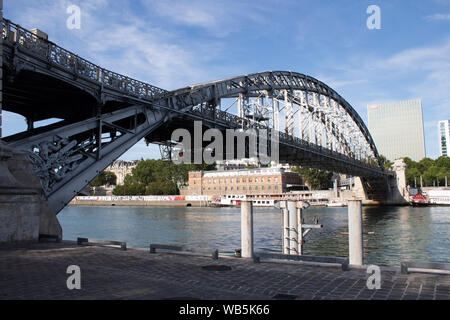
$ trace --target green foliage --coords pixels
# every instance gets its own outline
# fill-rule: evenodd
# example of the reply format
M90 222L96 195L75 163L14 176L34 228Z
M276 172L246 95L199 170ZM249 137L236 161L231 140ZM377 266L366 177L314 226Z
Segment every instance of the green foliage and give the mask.
M98 187L108 185L116 185L117 178L115 174L112 172L105 171L101 173L90 183L91 188L92 187Z
M441 157L435 160L429 158L425 158L417 162L414 161L407 157L402 159L404 159L407 166L406 176L408 185L414 186L415 178L417 182L417 186L420 186L420 175L423 179L424 186L432 186L439 181L439 185L441 186L445 185L445 177L450 178L450 158L446 157Z
M139 162L136 167L132 170L132 175L127 175L124 181L124 185L116 187L113 192L114 195L175 195L179 193L179 188L187 184L189 171L208 171L216 169L214 165L208 165L204 164L200 165L190 164L183 164L177 165L172 162L169 162L161 160L145 160Z
M313 190L322 190L330 188L332 185L331 179L334 173L330 172L313 169L297 167L293 167L292 170L293 172L297 172L310 187Z
M382 155L380 155L381 162L383 166L386 170L391 170L393 163L384 156Z

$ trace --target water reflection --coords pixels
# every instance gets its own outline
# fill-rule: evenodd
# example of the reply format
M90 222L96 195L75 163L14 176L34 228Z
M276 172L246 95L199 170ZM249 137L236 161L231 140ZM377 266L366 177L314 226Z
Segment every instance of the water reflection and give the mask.
M64 239L75 239L79 236L94 238L127 241L130 245L138 247L148 247L149 243L161 243L184 244L193 247L218 248L222 251L231 252L240 247L240 211L236 208L164 208L142 207L67 207L59 216L64 232ZM365 262L382 265L399 265L401 260L417 260L441 262L450 262L449 250L450 246L449 232L450 228L450 207L411 208L407 207L363 207L363 232L376 232L372 235L364 234ZM348 255L347 208L309 208L304 215L307 223L312 222L316 217L325 228L312 230L306 238L305 254L339 256L344 257ZM281 213L278 209L255 208L254 222L255 250L267 249L281 251Z

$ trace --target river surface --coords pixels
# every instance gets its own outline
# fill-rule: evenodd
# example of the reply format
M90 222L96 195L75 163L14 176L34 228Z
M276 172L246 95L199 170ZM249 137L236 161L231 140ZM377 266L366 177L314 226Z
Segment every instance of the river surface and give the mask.
M63 230L65 240L74 240L79 237L107 240L126 241L129 246L148 248L150 243L187 245L189 247L218 248L220 252L231 252L240 247L240 208L174 208L152 207L86 207L68 206L58 216ZM432 262L443 262L450 263L450 207L427 207L423 208L401 207L363 207L363 232L375 232L374 235L364 235L364 262L368 264L399 266L400 262L414 260ZM347 220L347 208L315 208L304 210L305 223L311 223L316 216L325 228L312 230L306 238L304 249L306 255L348 257L348 235L341 234L348 231ZM254 208L254 238L256 251L270 250L281 251L281 216L280 209Z

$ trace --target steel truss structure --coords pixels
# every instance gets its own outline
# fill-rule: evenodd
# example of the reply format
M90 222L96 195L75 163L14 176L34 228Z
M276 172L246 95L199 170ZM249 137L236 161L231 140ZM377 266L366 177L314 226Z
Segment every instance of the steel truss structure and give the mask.
M9 78L4 88L5 100L15 104L9 110L25 115L31 124L30 130L4 139L11 147L28 153L50 204L58 212L108 165L143 138L161 146L161 151L169 157L173 142L169 138L155 140L151 134L164 124L169 124L175 119L182 119L184 123L200 120L208 126L220 129L267 129L269 139L277 135L286 156L283 160L301 165L357 175L373 181L386 181L389 173L385 172L375 145L365 124L351 105L330 87L316 79L299 73L280 71L270 71L235 77L188 87L170 92L104 69L5 19L2 23L2 29L4 64ZM81 121L69 121L80 112L69 108L36 109L34 100L38 96L43 105L49 101L38 95L27 98L27 91L17 85L16 77L26 73L57 80L67 86L62 89L62 99L67 91L78 97L86 95L82 101L94 101L94 108L88 109ZM60 123L36 130L32 130L33 121L50 118L54 116L65 120ZM33 83L33 89L44 90L45 88ZM227 112L234 107L237 114ZM80 91L71 91L67 88L75 88Z

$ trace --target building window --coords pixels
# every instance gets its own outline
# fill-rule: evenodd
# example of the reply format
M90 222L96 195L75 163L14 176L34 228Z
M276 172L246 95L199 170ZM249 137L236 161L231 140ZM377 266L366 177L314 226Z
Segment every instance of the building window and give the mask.
M263 178L261 178L261 182L263 182L264 184L265 180L264 178Z
M236 182L239 183L240 183L240 179L237 179Z
M274 182L278 182L278 177L275 177L274 180Z
M271 182L271 178L268 178L268 182Z
M242 181L244 184L246 182L246 178L243 178Z
M250 185L249 190L252 190L252 187Z
M221 180L220 178L219 183L222 184L222 179Z
M249 183L253 182L252 181L252 178L249 178Z
M258 190L258 186L255 186L255 190Z
M259 182L258 181L258 178L255 178L255 183Z
M230 183L234 183L234 179L232 179L231 178Z
M211 184L211 180L208 180L208 184Z
M218 183L217 182L216 178L215 180L214 178L214 184Z

